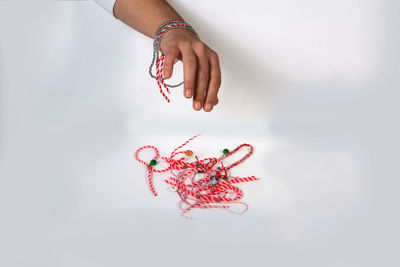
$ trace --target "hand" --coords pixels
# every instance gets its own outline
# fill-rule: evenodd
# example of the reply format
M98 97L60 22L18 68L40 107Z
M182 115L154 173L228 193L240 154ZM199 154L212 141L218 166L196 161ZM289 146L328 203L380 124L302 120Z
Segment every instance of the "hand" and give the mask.
M167 32L162 39L160 45L161 50L165 56L164 71L164 77L169 78L172 76L173 68L175 59L183 60L184 76L184 96L189 99L193 97L193 107L196 111L203 109L208 112L212 110L215 105L219 102L217 95L221 84L221 74L218 56L216 52L200 41L194 33L184 29L172 29Z

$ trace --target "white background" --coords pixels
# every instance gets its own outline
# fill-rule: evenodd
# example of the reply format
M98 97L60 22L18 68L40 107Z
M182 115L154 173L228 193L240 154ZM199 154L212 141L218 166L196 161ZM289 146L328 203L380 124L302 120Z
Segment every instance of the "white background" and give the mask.
M196 112L182 95L182 88L175 89L169 104L164 101L147 72L152 52L152 40L139 34L115 19L92 1L2 1L0 8L0 266L8 266L256 266L326 266L331 267L366 266L398 266L399 222L399 149L398 104L400 44L399 21L400 5L398 1L352 0L215 1L210 0L194 1L175 0L170 2L199 32L201 39L220 54L223 79L219 104L212 113ZM255 175L261 178L260 182L242 185L250 211L240 216L219 210L193 212L194 221L182 219L176 205L178 199L158 177L155 182L160 197L153 198L147 188L144 168L131 157L138 147L148 144L156 145L165 156L185 140L200 132L204 134L189 146L201 156L217 156L224 147L233 148L245 141L256 147L253 157L231 172L240 176ZM174 81L181 80L180 66L176 67Z

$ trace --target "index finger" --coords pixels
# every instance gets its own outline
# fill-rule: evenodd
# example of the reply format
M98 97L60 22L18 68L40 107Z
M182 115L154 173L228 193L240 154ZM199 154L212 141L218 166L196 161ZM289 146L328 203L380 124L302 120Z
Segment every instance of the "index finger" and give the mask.
M181 51L182 53L182 57L184 73L184 93L185 97L190 98L194 95L193 94L195 86L196 76L197 66L197 62L196 57L193 51L190 47L186 47Z

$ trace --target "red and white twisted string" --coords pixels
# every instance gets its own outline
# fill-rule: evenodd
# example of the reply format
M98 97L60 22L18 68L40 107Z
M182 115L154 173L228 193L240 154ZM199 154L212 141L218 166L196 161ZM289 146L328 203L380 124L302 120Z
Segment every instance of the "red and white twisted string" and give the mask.
M160 156L158 149L152 145L144 146L138 149L135 154L135 158L147 167L147 178L150 190L153 195L158 196L153 185L153 173L165 173L169 172L172 175L164 180L167 184L174 188L181 199L179 206L182 210L182 216L189 218L186 214L191 210L195 208L205 209L212 208L219 208L226 209L234 213L238 213L230 210L232 204L240 204L244 206L243 214L247 209L247 204L240 201L243 196L243 191L235 185L260 180L254 176L244 177L235 177L227 175L229 170L240 164L252 154L254 149L250 144L242 144L229 153L225 154L218 158L212 157L200 159L196 156L194 161L181 156L183 154L194 153L190 150L179 150L200 135L196 135L174 149L169 157L161 157L161 160L167 163L167 167L159 169L140 158L141 151L152 150L154 154L153 160L159 160ZM228 157L243 149L249 150L242 158L226 167L223 161ZM217 180L215 184L210 183L213 180Z
M156 31L154 35L153 48L153 58L149 68L149 73L152 78L156 79L160 92L166 101L171 102L167 95L171 93L169 88L174 88L179 86L183 84L183 82L173 85L165 83L164 74L164 67L165 57L163 53L161 52L160 43L165 34L170 30L175 29L185 29L191 31L197 35L196 31L195 31L191 25L185 22L173 20L164 23L159 26ZM154 75L152 71L154 64L156 67L156 74Z

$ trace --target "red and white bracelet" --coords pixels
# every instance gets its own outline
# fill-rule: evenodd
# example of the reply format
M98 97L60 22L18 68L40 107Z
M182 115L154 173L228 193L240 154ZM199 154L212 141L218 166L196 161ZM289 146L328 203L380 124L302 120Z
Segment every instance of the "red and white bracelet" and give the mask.
M196 31L195 31L191 25L185 22L174 20L170 20L160 25L157 29L154 36L153 47L153 58L150 65L149 69L149 73L152 78L156 79L158 85L161 93L168 103L170 100L166 94L170 94L170 88L178 87L183 84L183 82L177 83L179 84L172 85L165 83L163 70L165 57L162 53L160 47L160 43L163 37L169 30L174 29L185 29L191 31L197 35ZM156 66L156 72L154 76L153 72L153 67ZM175 63L178 61L176 59Z
M174 150L169 157L160 157L159 150L155 147L150 145L144 146L138 149L135 154L135 159L147 167L147 179L150 190L153 195L157 196L153 183L153 173L168 174L168 177L164 180L181 199L178 205L182 211L182 216L188 218L186 213L196 208L202 209L217 208L225 209L233 213L243 214L248 208L246 203L240 201L243 196L243 192L236 185L242 183L250 182L260 180L254 176L244 177L235 177L230 175L229 172L232 168L240 164L253 154L254 149L252 145L246 144L240 145L232 151L224 148L223 155L219 157L211 157L200 159L190 150L183 150L181 149L198 136L196 135L185 142ZM242 158L233 163L225 167L224 160L228 157L243 149L248 151ZM140 157L141 153L151 150L154 154L153 159L147 162ZM245 208L240 212L234 212L231 208L231 204L239 204ZM155 167L161 160L169 166L160 169Z

